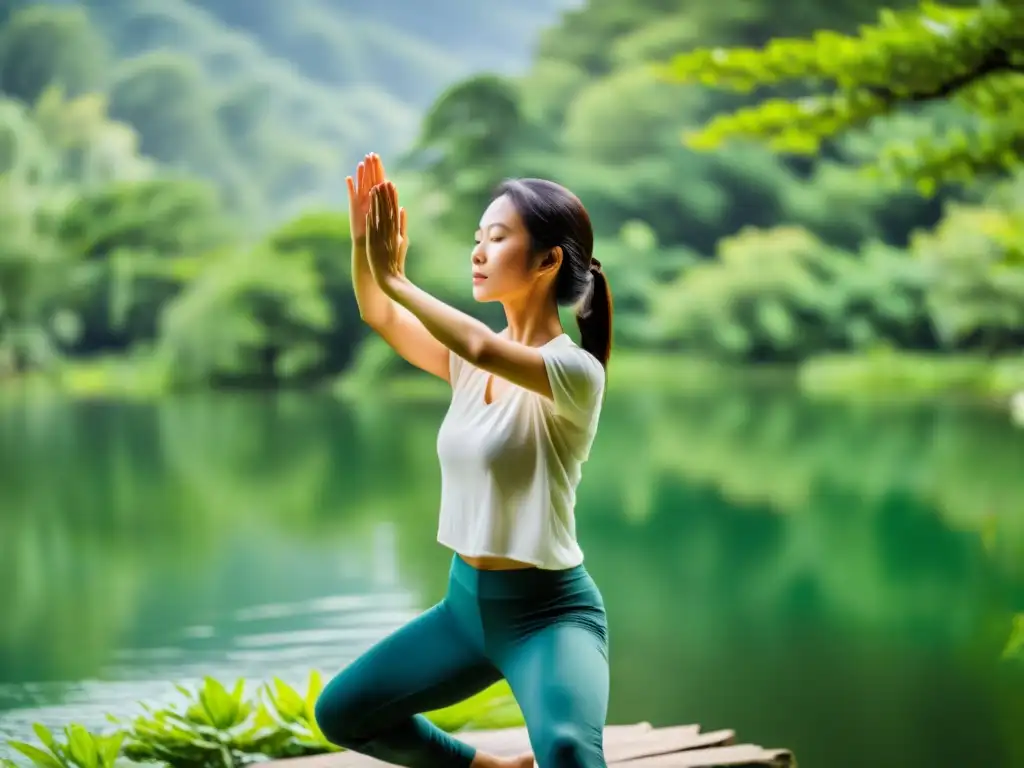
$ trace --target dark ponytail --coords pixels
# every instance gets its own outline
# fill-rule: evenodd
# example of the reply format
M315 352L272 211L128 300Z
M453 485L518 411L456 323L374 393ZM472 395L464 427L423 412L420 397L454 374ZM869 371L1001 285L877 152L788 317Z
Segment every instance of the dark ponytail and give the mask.
M590 287L583 306L577 310L576 317L581 336L581 346L600 361L606 368L610 358L612 343L613 300L609 284L598 259L592 259L590 271Z
M594 237L590 218L581 201L569 190L554 182L541 179L513 179L500 184L494 197L507 196L521 217L531 237L534 253L542 253L558 247L562 252L562 261L555 282L555 300L561 306L577 306L576 316L581 335L581 346L606 366L610 357L612 338L612 298L607 279L598 260L593 258Z

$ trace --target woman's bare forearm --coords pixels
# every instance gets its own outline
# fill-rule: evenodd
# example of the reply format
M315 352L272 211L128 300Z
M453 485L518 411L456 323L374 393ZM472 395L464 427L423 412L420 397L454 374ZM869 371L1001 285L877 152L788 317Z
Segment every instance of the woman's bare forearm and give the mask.
M352 258L352 276L354 290L362 319L399 355L412 365L447 381L449 380L449 351L429 333L420 321L386 294L376 282L369 267L364 241L353 243Z
M365 238L358 238L352 243L351 268L353 287L361 318L371 327L384 328L395 315L395 302L383 292L374 279L368 263Z

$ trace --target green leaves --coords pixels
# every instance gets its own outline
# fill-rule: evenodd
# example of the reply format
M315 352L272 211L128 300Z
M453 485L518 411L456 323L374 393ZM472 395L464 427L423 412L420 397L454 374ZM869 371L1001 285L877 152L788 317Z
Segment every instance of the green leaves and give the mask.
M40 724L34 724L33 729L44 748L20 741L8 741L10 746L29 759L36 768L112 768L120 755L124 734L119 732L105 735L92 733L80 724L71 724L64 729L65 742L58 741L48 729ZM16 764L11 761L4 761L5 768L13 768Z
M207 676L198 692L198 701L188 708L187 716L190 720L222 731L231 729L243 722L249 715L251 708L244 700L244 680L238 680L230 694L220 682Z
M835 351L863 351L882 345L911 350L976 351L989 355L1017 352L1024 319L1024 173L1013 182L999 186L980 205L949 205L937 228L916 233L905 252L876 242L848 251L830 247L801 228L748 229L720 242L717 258L690 268L656 294L653 313L661 339L725 359L744 361L799 361Z
M1024 658L1024 612L1014 617L1011 633L1003 653L1004 659Z
M824 142L902 106L948 98L974 113L980 121L972 135L954 133L938 140L922 140L911 146L887 147L871 171L895 183L909 182L928 197L944 184L969 182L979 174L1003 173L1016 167L1024 149L1024 39L1017 31L1024 25L1024 13L1019 5L988 4L973 8L957 8L925 3L914 11L881 11L876 25L863 27L857 37L822 30L808 40L774 39L762 49L702 49L680 55L658 70L664 78L677 83L699 83L743 92L793 81L809 88L810 94L788 98L771 98L730 113L716 115L702 127L686 134L683 141L692 149L711 151L731 139L759 140L777 152L815 155Z
M34 765L40 768L62 768L67 765L61 758L27 743L15 741L9 741L10 746L30 759Z
M231 688L208 676L196 690L176 686L185 702L157 709L142 704L142 713L126 723L109 717L119 728L110 734L95 733L76 723L64 728L64 741L58 741L46 727L37 723L33 728L41 746L22 741L9 741L9 745L38 768L112 768L122 755L133 762L145 763L160 762L175 768L235 768L261 757L274 759L337 752L340 748L328 742L316 723L315 705L324 687L320 672L311 671L304 691L297 691L278 677L257 689L255 697L247 698L245 681L239 678ZM426 715L445 731L521 726L523 717L506 682L501 682L466 700ZM0 768L21 768L16 762L3 758Z
M822 142L851 126L863 123L869 119L886 111L887 105L884 99L867 92L803 97L797 100L772 99L755 106L716 116L705 127L685 134L684 141L691 149L706 150L718 148L729 138L764 138L769 147L780 152L814 155L818 152Z
M298 755L305 754L316 754L339 749L327 741L318 725L315 716L315 706L324 685L320 673L313 669L309 677L305 693L301 694L282 680L276 677L262 689L263 699L261 710L269 721L289 735L290 753Z

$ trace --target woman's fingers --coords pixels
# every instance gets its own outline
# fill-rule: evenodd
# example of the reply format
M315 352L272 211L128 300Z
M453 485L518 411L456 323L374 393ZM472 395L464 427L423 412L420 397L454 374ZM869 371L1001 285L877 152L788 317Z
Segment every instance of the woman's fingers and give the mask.
M351 176L346 176L346 183L348 191L350 203L354 202L356 197L356 191L353 179Z
M395 235L400 234L400 209L398 205L397 193L397 189L393 183L388 182L386 190L387 194L388 206L389 227Z
M380 184L384 182L383 168L379 157L375 154L371 154L371 166L373 170L373 184Z
M405 236L407 218L404 209L399 207L397 203L397 188L390 182L375 184L369 191L370 202L369 209L372 215L372 223L375 230L383 234L393 234Z

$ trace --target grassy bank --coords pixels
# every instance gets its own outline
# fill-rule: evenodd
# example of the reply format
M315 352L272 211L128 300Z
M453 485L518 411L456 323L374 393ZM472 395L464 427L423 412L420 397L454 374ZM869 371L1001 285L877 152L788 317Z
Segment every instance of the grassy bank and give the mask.
M858 355L829 355L810 360L800 365L737 365L679 354L619 349L614 353L609 375L609 390L613 393L643 392L678 393L728 386L795 386L810 395L844 398L872 397L926 399L937 397L961 397L1005 403L1024 388L1024 356L994 359L917 354L889 351ZM0 382L0 390L45 390L81 397L152 398L172 392L170 372L155 357L106 358L67 361L46 373L37 373ZM405 366L384 346L371 344L350 371L321 387L347 400L368 397L395 397L410 400L435 400L448 397L448 385Z
M864 355L833 355L812 359L800 365L736 365L678 354L620 350L614 354L609 374L609 391L613 393L637 393L647 391L662 393L706 392L711 389L734 386L772 386L797 387L808 395L841 398L927 399L953 397L1007 403L1015 393L1024 391L1024 356L994 359L883 352ZM355 395L373 394L411 398L434 398L448 395L447 385L435 379L414 374L402 374L366 380L361 386L345 386L350 380L344 379L340 391Z
M812 395L844 397L927 398L941 396L951 396L1007 402L1016 393L1024 390L1024 356L993 359L974 357L940 356L887 351L863 355L836 355L817 358L804 363L799 369L798 383L802 391Z

